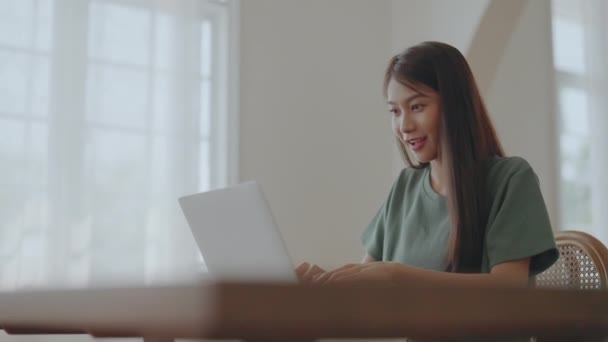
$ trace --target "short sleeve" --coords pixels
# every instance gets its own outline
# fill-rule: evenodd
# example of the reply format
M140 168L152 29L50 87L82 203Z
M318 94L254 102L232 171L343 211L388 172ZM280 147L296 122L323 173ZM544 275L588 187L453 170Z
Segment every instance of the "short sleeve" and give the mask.
M397 188L400 187L400 182L406 172L404 168L392 186L387 198L377 212L369 224L364 230L361 236L361 242L368 255L377 261L382 261L384 254L384 242L387 223L387 218L391 204Z
M559 257L545 203L542 196L538 179L531 167L526 162L524 166L519 168L511 174L499 188L495 196L490 212L485 240L490 269L495 265L509 261L531 257L530 268L530 276L540 273L550 267Z
M386 216L386 200L382 207L378 210L376 214L364 231L361 236L361 242L368 255L377 261L382 261L384 240L384 235Z

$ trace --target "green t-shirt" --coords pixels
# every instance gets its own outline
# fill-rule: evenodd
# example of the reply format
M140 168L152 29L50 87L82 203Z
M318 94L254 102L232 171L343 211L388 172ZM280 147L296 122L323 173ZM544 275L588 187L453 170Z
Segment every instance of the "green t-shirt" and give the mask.
M487 180L491 203L483 250L482 273L489 273L492 267L503 262L531 257L530 268L530 276L536 275L550 267L559 257L546 208L540 189L538 179L528 162L518 157L502 158L496 157L489 161ZM434 191L430 184L430 168L423 169L405 168L393 186L387 199L362 235L362 242L369 255L378 261L392 261L432 270L443 271L447 268L447 247L449 231L449 216L446 199ZM491 340L506 342L529 341L529 338L508 338Z
M516 157L496 157L489 161L487 181L491 202L483 250L482 273L489 273L494 265L508 261L531 257L530 268L530 276L535 275L550 267L559 257L545 204L540 189L538 179L531 167L524 159ZM449 231L449 217L446 199L434 191L430 184L430 167L421 169L405 168L394 184L387 199L362 235L362 242L369 255L378 261L392 261L432 270L445 271L447 264L447 247Z

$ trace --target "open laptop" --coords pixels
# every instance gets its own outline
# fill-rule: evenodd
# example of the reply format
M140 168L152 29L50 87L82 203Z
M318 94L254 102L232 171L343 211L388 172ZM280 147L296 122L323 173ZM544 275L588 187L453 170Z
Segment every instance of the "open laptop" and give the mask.
M240 281L269 281L296 282L297 278L291 261L266 199L259 184L253 181L234 186L179 198L179 202L198 246L201 252L210 275L215 280Z

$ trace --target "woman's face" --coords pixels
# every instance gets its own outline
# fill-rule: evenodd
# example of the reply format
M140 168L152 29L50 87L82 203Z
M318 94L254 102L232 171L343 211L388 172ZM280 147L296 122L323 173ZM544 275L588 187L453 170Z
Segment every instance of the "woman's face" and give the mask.
M406 86L391 78L387 88L388 104L392 119L392 123L393 129L398 138L413 154L419 162L429 162L437 158L440 144L439 137L439 133L440 115L441 111L439 94L431 88L424 85L420 85L415 89Z

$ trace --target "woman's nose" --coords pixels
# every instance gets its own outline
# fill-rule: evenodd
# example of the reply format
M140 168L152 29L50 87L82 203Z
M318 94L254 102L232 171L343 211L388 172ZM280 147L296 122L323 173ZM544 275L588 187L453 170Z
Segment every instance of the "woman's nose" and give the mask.
M400 131L405 134L407 134L413 131L413 124L409 118L408 119L407 115L402 115L401 121L400 124Z

